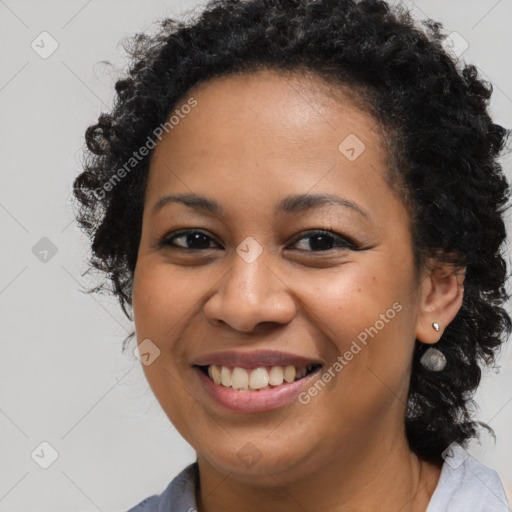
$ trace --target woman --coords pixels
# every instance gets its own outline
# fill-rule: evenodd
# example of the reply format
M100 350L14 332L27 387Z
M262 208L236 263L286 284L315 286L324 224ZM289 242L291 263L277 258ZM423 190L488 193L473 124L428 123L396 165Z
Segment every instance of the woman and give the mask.
M486 108L492 90L479 79L473 66L462 67L444 52L442 26L431 21L420 31L407 12L381 1L221 0L209 3L200 16L185 23L167 18L157 36L136 36L129 76L116 82L117 105L86 131L89 154L74 189L80 208L79 223L92 238L93 266L106 273L127 316L133 311L139 355L150 386L169 419L197 453L197 461L182 471L161 495L147 498L130 512L152 511L291 510L468 511L506 511L508 503L499 476L465 452L470 439L477 436L479 424L470 416L471 396L480 381L481 367L490 363L510 332L511 322L505 310L504 211L510 190L497 159L509 132L492 121Z

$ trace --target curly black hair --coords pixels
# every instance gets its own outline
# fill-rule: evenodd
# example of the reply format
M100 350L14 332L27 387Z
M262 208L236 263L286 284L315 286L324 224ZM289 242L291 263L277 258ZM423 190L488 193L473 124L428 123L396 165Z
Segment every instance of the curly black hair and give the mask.
M121 181L119 171L169 117L173 109L192 86L219 76L268 69L284 72L306 72L335 86L349 88L355 101L370 112L382 130L388 154L389 183L401 183L401 195L410 212L416 269L434 255L465 272L463 306L443 333L438 345L448 360L444 371L428 371L419 362L426 345L416 340L405 422L405 427L410 449L423 459L440 463L443 451L454 441L466 448L471 437L478 437L478 427L492 428L479 421L472 421L473 395L479 383L483 366L493 364L500 347L509 338L512 322L505 309L507 268L502 250L506 234L503 217L509 198L509 186L498 160L512 131L493 123L487 109L493 85L481 79L475 66L463 64L445 51L443 25L431 19L424 20L422 30L405 7L378 0L212 0L195 17L180 20L165 18L154 35L137 34L123 43L132 60L128 72L114 84L117 93L112 111L100 115L96 124L87 127L84 170L74 181L74 198L78 205L78 223L91 239L89 270L99 271L105 279L88 293L104 291L116 295L125 314L130 319L132 285L142 226L145 187L152 150L147 153ZM123 341L123 353L128 340L135 335L134 331Z

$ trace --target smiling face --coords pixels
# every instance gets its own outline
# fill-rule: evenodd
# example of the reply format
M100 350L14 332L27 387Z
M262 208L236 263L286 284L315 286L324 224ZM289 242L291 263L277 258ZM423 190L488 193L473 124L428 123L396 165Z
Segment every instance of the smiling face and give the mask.
M161 352L144 370L155 396L174 425L208 465L250 479L269 472L285 480L302 477L326 465L389 449L389 441L402 437L412 353L420 319L420 289L415 274L408 211L385 179L385 155L374 120L340 94L339 100L323 92L326 85L305 76L283 75L268 70L250 74L220 78L198 85L186 94L198 102L159 142L152 157L146 193L142 232L133 287L133 309L138 342L149 339ZM271 367L298 366L295 383L285 383L257 391L228 390L206 376L208 364L216 364L227 380L236 365L244 371L264 367L279 381L279 371ZM251 380L256 388L268 383L263 369ZM313 372L299 379L307 364L316 364ZM244 387L245 375L237 370L237 385Z

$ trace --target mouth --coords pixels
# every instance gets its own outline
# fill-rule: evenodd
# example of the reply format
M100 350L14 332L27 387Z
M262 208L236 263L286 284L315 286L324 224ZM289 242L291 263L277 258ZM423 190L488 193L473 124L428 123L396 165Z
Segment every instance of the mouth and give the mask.
M240 414L247 414L260 413L277 409L293 404L300 396L319 376L322 368L322 364L313 364L306 366L281 366L275 370L276 366L268 367L259 365L255 368L233 367L221 365L193 365L201 387L209 398L224 410Z
M275 388L279 388L300 380L304 379L317 372L323 366L320 364L312 364L304 366L285 365L261 366L254 368L246 368L238 366L228 366L213 364L208 365L194 365L217 386L240 392L247 392L258 393Z
M269 411L290 405L318 378L324 363L323 359L274 350L256 350L250 351L229 350L200 355L190 362L196 376L205 401L219 406L225 411L240 413L255 413Z

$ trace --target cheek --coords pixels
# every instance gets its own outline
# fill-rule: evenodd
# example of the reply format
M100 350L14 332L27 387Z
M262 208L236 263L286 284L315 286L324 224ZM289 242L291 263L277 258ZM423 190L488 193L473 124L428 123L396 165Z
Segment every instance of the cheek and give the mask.
M188 315L192 314L201 294L200 280L192 278L190 274L185 275L185 271L180 271L168 265L157 264L142 259L138 263L135 272L132 299L135 324L139 338L144 337L157 340L159 344L168 343L172 338L172 329L186 319Z
M366 328L371 326L397 302L403 302L406 288L405 283L395 278L388 272L378 270L378 266L369 264L364 266L355 264L346 267L334 275L330 275L320 280L317 276L312 276L311 280L302 279L308 299L308 309L315 310L315 315L323 325L336 327L332 333L338 333L345 337L350 336L355 337Z
M169 266L156 263L148 257L143 257L138 260L135 272L132 296L134 321L139 342L148 338L160 349L160 355L150 364L141 366L154 395L174 425L181 431L190 429L186 418L198 413L194 404L182 383L184 376L179 372L183 371L179 362L181 355L176 353L179 337L183 323L193 311L198 299L194 293L194 279L185 278ZM190 414L181 414L184 409L189 410Z
M324 420L322 428L326 430L325 438L356 437L366 429L370 432L391 408L401 408L406 401L414 336L411 337L412 307L407 303L409 281L374 265L366 267L353 265L329 279L319 281L317 277L303 284L310 300L307 307L311 314L310 318L326 341L324 346L330 345L331 362L324 371L328 384L313 400L318 400L316 412L323 415ZM350 422L340 420L336 411L344 411Z
M381 263L375 261L367 265L352 265L328 279L319 281L317 277L303 283L307 292L308 302L306 310L313 312L312 318L317 327L331 344L333 359L341 355L344 359L342 372L349 385L357 388L363 382L368 383L368 373L373 375L372 380L378 380L394 389L400 386L407 374L414 344L414 312L410 302L410 283L405 267L401 273L392 270Z

